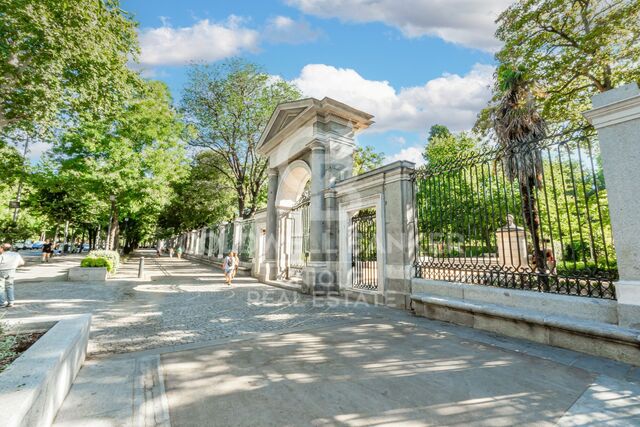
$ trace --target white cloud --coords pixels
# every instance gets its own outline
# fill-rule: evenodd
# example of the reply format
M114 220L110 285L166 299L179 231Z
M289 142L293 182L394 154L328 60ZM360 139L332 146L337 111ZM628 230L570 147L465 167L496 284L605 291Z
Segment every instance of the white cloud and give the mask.
M268 20L264 32L264 36L270 43L300 44L315 41L321 35L321 31L310 26L305 20L297 21L285 16L276 16Z
M139 36L141 48L140 63L147 66L166 65L182 65L194 61L202 61L211 62L239 54L245 51L255 51L259 43L259 33L255 30L244 27L242 18L232 15L226 21L217 23L211 22L207 19L196 22L193 26L176 28L167 25L157 28L147 28L140 31Z
M406 144L406 138L402 136L390 136L388 139L391 143L399 145L403 145Z
M425 161L422 155L423 148L416 146L411 146L413 147L408 147L401 150L397 153L387 158L387 163L390 163L401 160L407 160L412 162L419 166L424 165Z
M435 36L449 42L488 51L496 51L499 47L499 43L494 36L496 19L501 11L505 10L512 2L512 0L390 0L287 0L288 4L297 8L304 13L325 18L335 18L349 22L381 22L398 29L407 37Z
M435 123L446 125L452 130L466 130L472 127L478 113L487 103L491 95L490 88L494 67L489 65L476 64L466 75L447 74L429 81L423 85L396 90L388 81L367 80L353 69L344 69L322 64L310 64L303 68L299 77L293 80L305 95L320 98L327 96L374 115L376 123L371 128L371 132L399 131L424 132Z

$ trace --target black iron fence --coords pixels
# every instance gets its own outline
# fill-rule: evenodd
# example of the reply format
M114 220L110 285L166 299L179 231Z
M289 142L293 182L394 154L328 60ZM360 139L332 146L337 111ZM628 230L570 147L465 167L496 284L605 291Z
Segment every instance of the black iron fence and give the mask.
M254 253L255 230L254 229L255 224L254 220L249 220L242 223L241 233L242 231L239 252L239 259L244 262L249 262L253 259Z
M376 213L375 209L363 209L351 218L352 282L353 288L372 290L378 290L378 273L377 264Z
M234 223L230 222L224 225L224 232L223 253L222 251L223 257L227 255L231 252L233 248L234 238L234 234L235 228Z
M310 218L309 214L310 200L308 193L305 193L296 203L288 214L287 219L289 226L291 242L289 263L288 266L287 277L301 277L303 270L309 261L310 247L309 237L310 233Z
M454 157L437 159L416 172L417 249L415 267L417 277L573 295L615 299L613 282L617 277L617 268L612 238L606 188L603 176L597 141L591 136L550 138L504 149L499 147L475 149Z

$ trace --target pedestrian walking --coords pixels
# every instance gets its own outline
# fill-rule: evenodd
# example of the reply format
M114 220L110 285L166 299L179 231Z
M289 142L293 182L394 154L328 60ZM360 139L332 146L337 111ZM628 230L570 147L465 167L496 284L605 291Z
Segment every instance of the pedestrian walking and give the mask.
M177 249L176 247L176 254L178 259L181 259L183 253L183 249L181 245L178 245Z
M174 248L175 247L171 246L169 248L169 257L172 258L173 258L174 252Z
M234 259L234 267L232 275L232 280L237 274L238 270L240 261L237 253L235 252L231 252L232 255Z
M231 285L231 281L233 280L235 268L235 256L234 252L230 252L223 260L222 267L227 285Z
M53 246L50 240L48 238L44 244L43 243L42 250L42 262L46 262L48 263L50 258L53 251Z
M17 268L25 264L23 258L16 252L10 251L12 245L6 244L0 246L0 308L13 307L15 299L14 288L15 273Z

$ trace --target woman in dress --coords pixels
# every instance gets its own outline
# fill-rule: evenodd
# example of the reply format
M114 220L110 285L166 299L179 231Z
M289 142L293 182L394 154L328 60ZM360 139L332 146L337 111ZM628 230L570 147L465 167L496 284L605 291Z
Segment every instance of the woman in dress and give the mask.
M227 285L231 285L231 282L234 276L235 266L235 256L234 252L230 252L223 260L222 267Z

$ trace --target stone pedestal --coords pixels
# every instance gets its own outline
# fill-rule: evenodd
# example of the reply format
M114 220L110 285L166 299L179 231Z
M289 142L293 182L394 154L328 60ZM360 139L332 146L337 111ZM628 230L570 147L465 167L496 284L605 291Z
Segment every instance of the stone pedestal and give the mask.
M304 293L315 295L326 295L337 291L335 273L329 269L325 263L311 263L305 267L303 274L303 289Z
M498 256L498 261L501 266L515 270L520 270L528 268L528 254L526 242L526 234L524 229L515 225L513 216L508 214L507 221L507 225L499 229L496 233L496 237Z
M583 114L597 129L600 144L600 148L610 210L610 214L620 280L615 284L618 303L619 325L640 329L640 243L637 238L640 233L640 197L638 197L638 184L640 180L640 98L640 89L636 82L592 97L593 109Z

